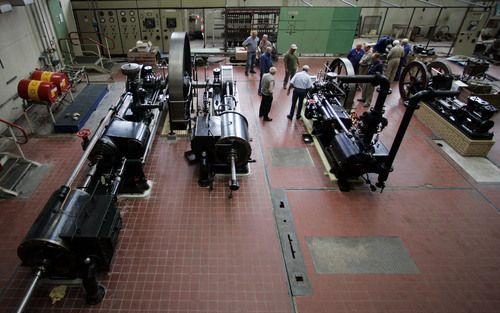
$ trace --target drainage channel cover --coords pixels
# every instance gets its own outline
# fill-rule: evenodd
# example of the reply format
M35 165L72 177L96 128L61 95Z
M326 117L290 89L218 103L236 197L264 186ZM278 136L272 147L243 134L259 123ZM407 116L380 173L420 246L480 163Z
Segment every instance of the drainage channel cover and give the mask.
M418 274L419 270L409 254L402 240L398 237L386 236L375 236L371 237L305 237L313 259L314 268L317 273L324 274L371 274L375 273L392 274Z
M285 192L280 189L273 189L271 193L273 204L273 209L277 225L284 259L290 288L291 292L293 296L304 296L312 294L312 288L307 275L307 272L303 256L296 233L291 212Z

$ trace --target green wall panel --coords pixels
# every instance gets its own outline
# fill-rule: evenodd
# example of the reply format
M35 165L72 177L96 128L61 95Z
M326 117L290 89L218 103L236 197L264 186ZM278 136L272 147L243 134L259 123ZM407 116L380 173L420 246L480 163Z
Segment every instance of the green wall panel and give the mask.
M57 39L67 38L68 36L68 32L66 22L63 14L62 7L59 1L60 0L48 0L48 2L47 3L55 33L56 33Z
M280 13L280 20L278 30L278 40L277 45L279 54L288 51L290 44L294 43L299 46L298 53L347 53L352 46L356 28L361 9L353 7L338 8L334 7L314 7L310 8L282 7Z

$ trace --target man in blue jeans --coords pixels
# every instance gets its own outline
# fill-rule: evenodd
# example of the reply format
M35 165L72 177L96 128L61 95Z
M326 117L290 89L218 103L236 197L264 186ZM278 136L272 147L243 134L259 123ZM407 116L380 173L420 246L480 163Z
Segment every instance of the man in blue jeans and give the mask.
M310 78L309 71L309 66L305 64L302 68L302 71L295 74L290 81L290 85L287 91L287 96L289 95L292 88L293 88L292 104L290 114L286 116L290 120L292 120L294 115L296 104L298 100L298 105L296 119L301 119L301 114L303 103L308 91L312 86L312 82Z
M256 73L253 69L255 63L256 55L257 48L259 43L259 39L257 36L257 31L252 31L250 36L243 42L243 47L246 49L247 53L247 58L245 70L245 75L248 75L248 72L252 73Z

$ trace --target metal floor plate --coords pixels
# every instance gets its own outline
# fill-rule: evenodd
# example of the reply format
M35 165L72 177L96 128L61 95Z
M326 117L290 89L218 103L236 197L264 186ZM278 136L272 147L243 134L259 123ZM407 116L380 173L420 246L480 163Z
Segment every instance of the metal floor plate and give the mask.
M373 274L377 273L390 274L418 274L419 270L414 262L411 258L402 240L398 237L306 237L307 243L313 259L314 268L317 273L324 274Z
M307 148L271 148L272 166L282 166L286 167L299 166L315 166Z
M281 246L287 274L290 289L293 296L304 296L312 294L312 288L307 273L307 271L296 233L291 212L285 192L281 189L272 189L271 193L275 217L279 234Z

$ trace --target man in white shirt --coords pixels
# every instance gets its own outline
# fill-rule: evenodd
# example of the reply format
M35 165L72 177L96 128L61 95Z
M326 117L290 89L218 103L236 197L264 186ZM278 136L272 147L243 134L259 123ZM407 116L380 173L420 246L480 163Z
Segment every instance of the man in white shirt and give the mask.
M301 114L303 103L308 91L312 86L312 82L309 73L309 69L310 69L308 65L304 65L302 68L302 71L295 74L290 81L290 85L287 91L287 95L289 95L292 88L293 88L292 104L290 114L286 116L290 120L292 120L294 115L296 104L298 100L298 105L296 118L299 119L301 118Z

